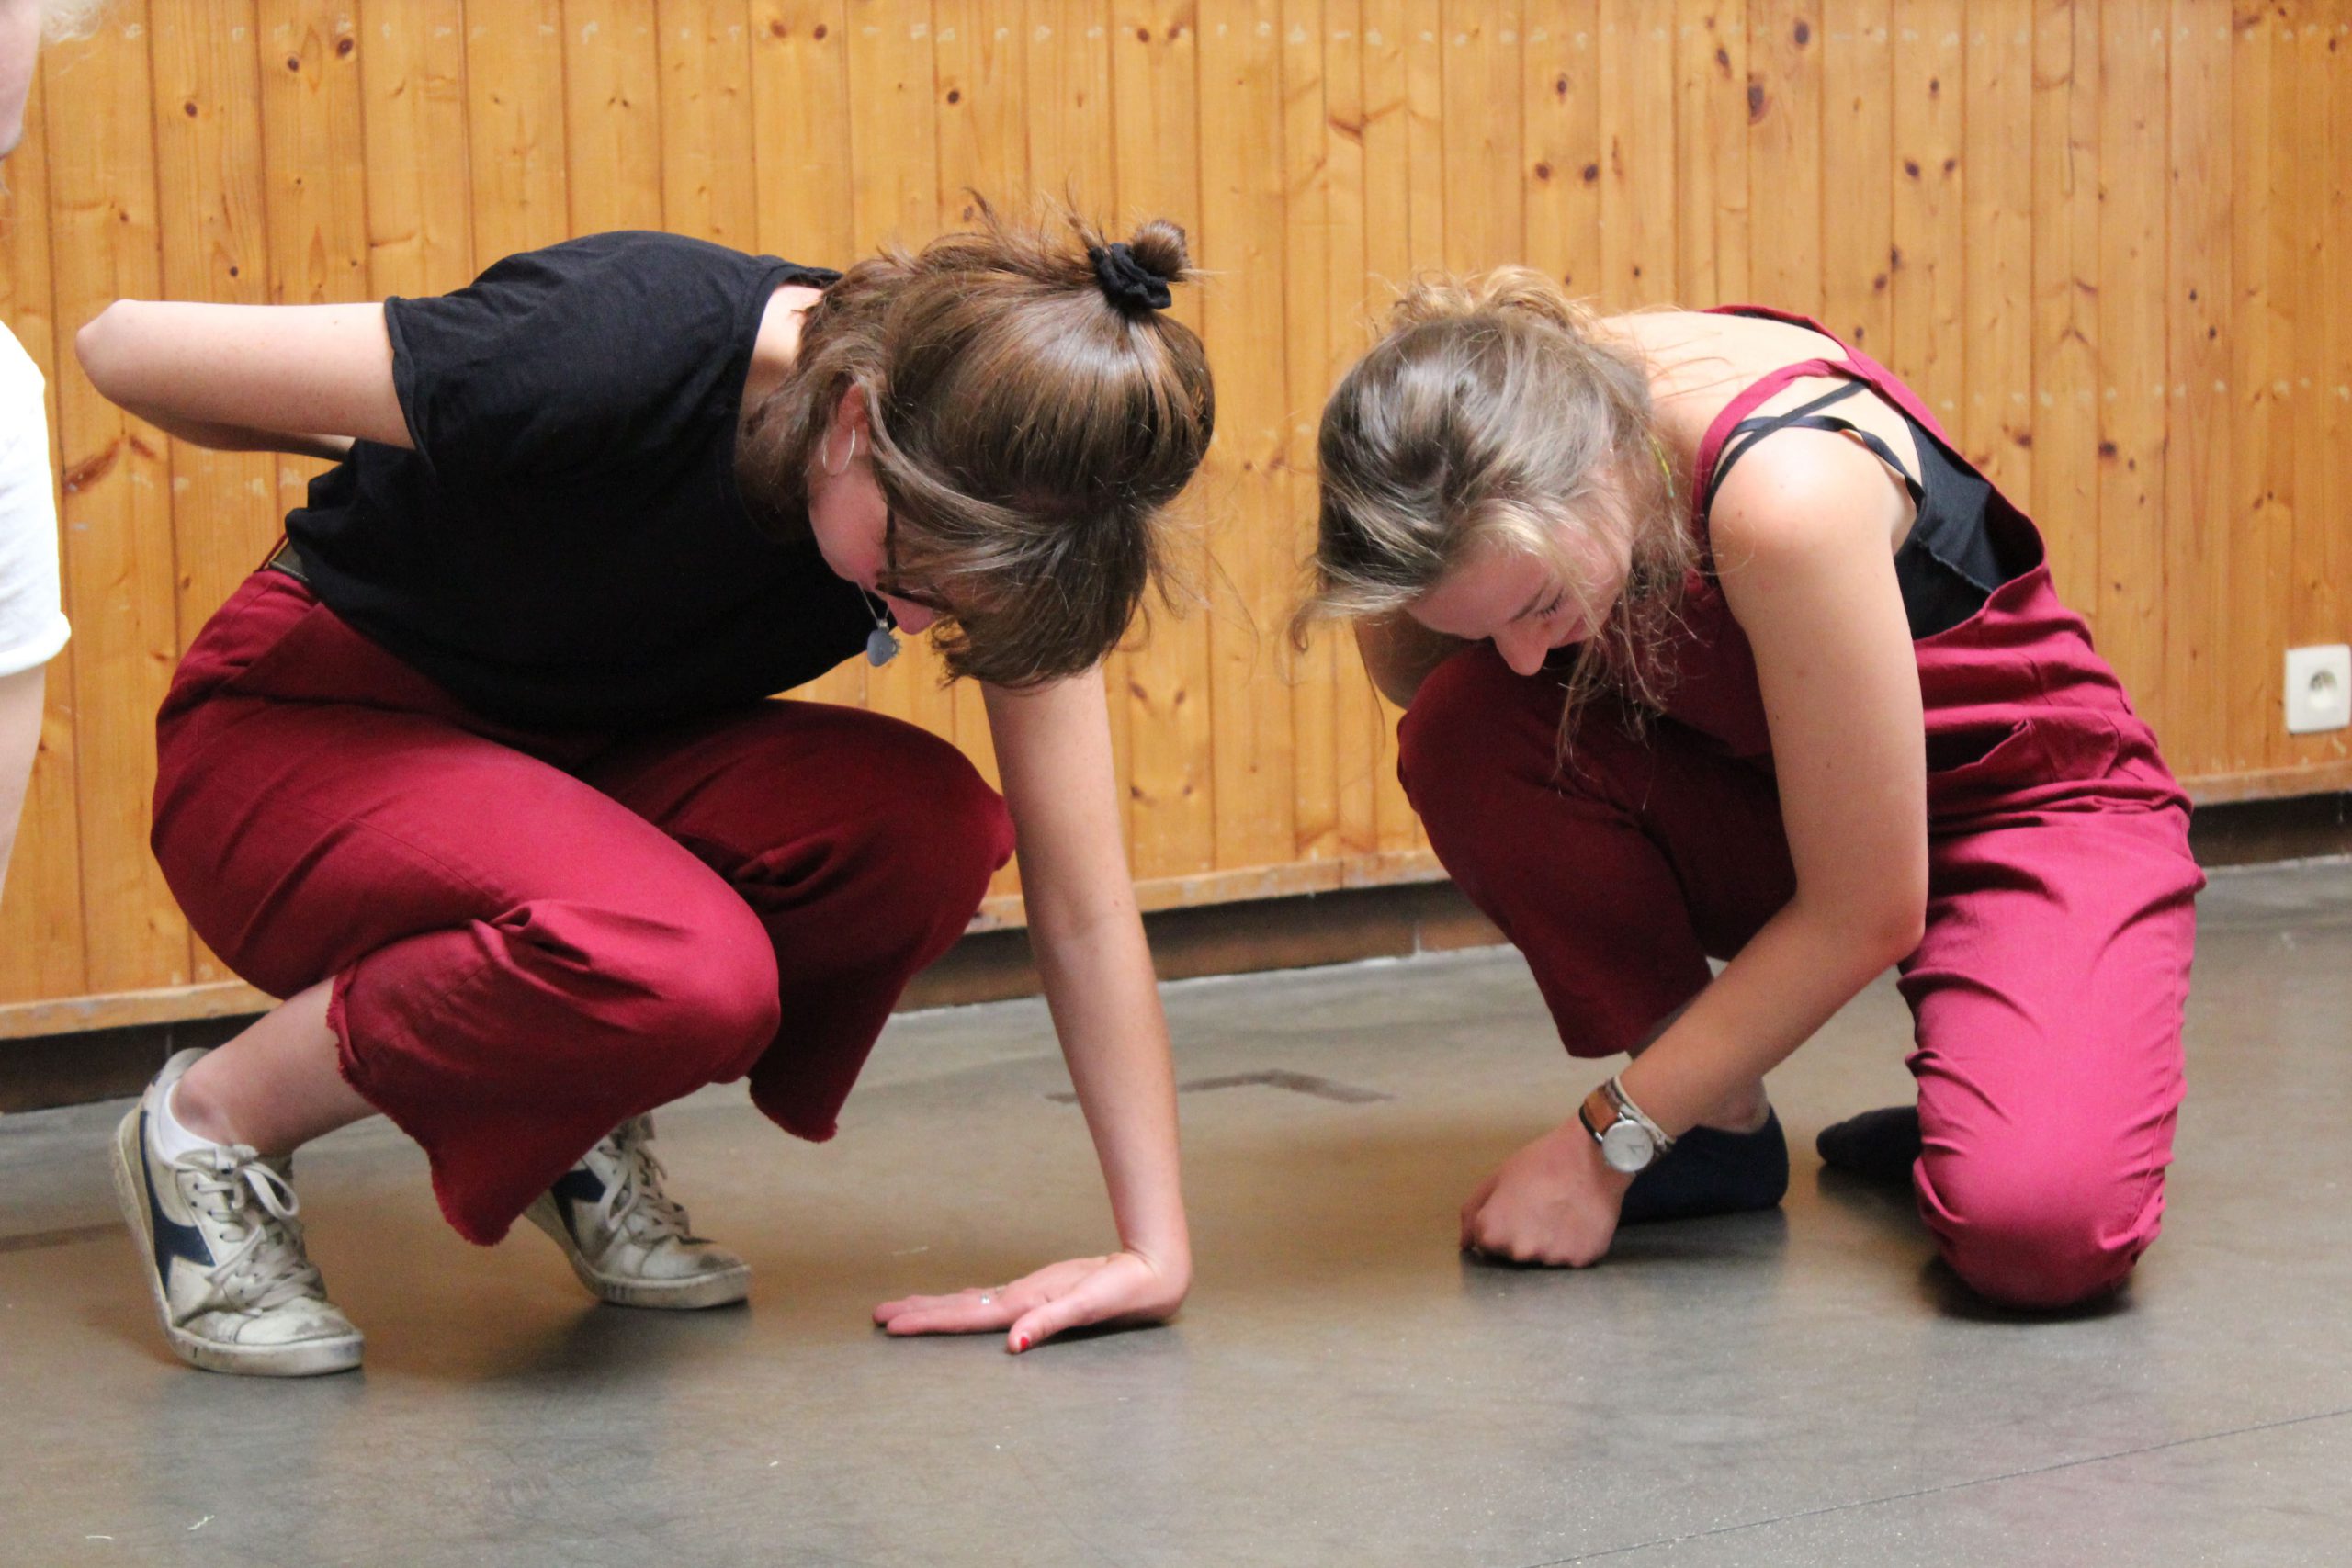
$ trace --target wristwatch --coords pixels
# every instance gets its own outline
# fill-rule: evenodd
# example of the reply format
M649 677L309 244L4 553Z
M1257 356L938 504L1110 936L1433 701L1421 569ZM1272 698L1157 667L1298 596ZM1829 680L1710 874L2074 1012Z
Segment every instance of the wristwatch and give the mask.
M1673 1147L1675 1142L1625 1095L1614 1076L1592 1092L1579 1107L1578 1118L1600 1148L1605 1164L1626 1175L1639 1172Z

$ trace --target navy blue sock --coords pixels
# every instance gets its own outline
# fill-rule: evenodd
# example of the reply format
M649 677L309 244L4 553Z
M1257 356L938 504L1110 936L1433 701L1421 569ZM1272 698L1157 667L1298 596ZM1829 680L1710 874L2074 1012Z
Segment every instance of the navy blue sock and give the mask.
M1620 1224L1631 1224L1761 1210L1778 1205L1787 1190L1790 1168L1785 1138L1775 1112L1768 1109L1766 1124L1750 1134L1736 1134L1694 1126L1677 1140L1673 1148L1637 1175L1625 1194Z
M1917 1105L1904 1105L1867 1111L1824 1129L1817 1136L1816 1150L1826 1165L1878 1183L1908 1185L1914 1162L1918 1158L1923 1145Z

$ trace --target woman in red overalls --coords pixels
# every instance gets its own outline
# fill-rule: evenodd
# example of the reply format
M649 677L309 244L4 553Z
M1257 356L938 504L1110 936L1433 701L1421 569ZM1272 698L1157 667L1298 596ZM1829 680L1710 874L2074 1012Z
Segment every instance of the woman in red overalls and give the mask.
M1749 307L1589 317L1538 275L1512 268L1475 285L1421 285L1325 411L1317 590L1305 615L1352 619L1372 676L1402 706L1401 775L1443 864L1526 955L1571 1055L1634 1060L1482 1183L1462 1211L1464 1245L1520 1260L1582 1266L1603 1257L1620 1223L1770 1206L1786 1190L1788 1156L1762 1078L1890 963L1915 1017L1918 1106L1867 1113L1821 1134L1829 1164L1909 1177L1946 1260L1978 1292L2013 1305L2060 1307L2115 1288L2157 1233L2182 1077L2181 1029L2200 876L2187 849L2188 803L2081 620L2058 601L2034 526L1954 451L1913 392L1804 319Z

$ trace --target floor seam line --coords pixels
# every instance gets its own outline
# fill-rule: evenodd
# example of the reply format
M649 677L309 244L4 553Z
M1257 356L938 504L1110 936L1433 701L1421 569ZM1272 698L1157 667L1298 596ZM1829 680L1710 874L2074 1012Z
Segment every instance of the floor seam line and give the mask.
M2300 1416L2097 1455L2091 1455L2006 1472L1825 1506L1680 1535L1664 1537L1570 1556L1524 1564L1521 1568L1563 1568L1660 1546L1668 1546L1953 1492L2185 1447L2352 1416L2352 1406Z

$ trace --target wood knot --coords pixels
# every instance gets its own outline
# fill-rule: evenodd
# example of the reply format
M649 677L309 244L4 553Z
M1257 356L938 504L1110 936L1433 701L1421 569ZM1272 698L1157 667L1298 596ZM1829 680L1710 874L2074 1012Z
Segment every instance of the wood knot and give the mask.
M68 493L75 493L99 480L111 469L119 456L121 442L117 439L91 457L69 467L62 476L62 489Z

